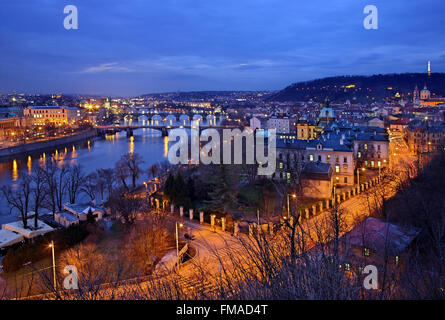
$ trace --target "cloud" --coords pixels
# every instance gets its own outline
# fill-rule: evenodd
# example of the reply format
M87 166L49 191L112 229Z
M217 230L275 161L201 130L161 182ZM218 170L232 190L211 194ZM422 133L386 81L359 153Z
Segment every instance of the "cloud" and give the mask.
M127 67L119 65L117 62L113 62L109 63L104 63L97 66L89 67L79 72L82 73L93 73L114 72L133 72L133 70Z

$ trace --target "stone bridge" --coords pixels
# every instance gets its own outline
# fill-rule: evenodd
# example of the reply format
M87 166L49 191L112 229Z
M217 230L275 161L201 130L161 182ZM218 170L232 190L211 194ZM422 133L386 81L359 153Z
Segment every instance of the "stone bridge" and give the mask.
M180 128L191 129L191 125L181 125L177 124L171 125L165 124L157 125L149 124L144 125L121 125L99 126L96 127L98 134L114 134L117 132L126 131L128 137L133 136L133 131L139 129L144 129L144 128L157 130L162 132L162 136L168 136L168 132L172 129ZM201 125L200 123L199 127L200 131L208 128L223 129L233 129L237 128L242 129L242 126L230 126L208 125Z

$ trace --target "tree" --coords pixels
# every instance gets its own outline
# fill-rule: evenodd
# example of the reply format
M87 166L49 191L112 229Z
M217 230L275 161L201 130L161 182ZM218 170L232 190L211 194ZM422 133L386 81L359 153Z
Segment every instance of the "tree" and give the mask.
M1 190L3 195L10 207L11 212L15 209L19 211L22 222L25 229L28 227L28 215L31 198L31 193L32 191L31 186L32 180L30 176L25 173L20 173L17 189L14 189L10 186L3 186Z
M44 170L39 166L35 171L31 177L32 185L32 191L34 215L34 225L36 229L38 226L38 222L39 210L45 200L48 189L45 183L45 175Z
M136 183L139 176L141 175L142 171L141 167L140 167L143 162L143 161L140 155L135 153L128 153L124 155L123 155L119 161L118 160L117 167L118 167L129 176L131 177L132 185L133 188L136 188ZM124 187L126 184L125 182Z
M152 176L150 177L155 178L159 170L159 166L156 164L154 164L149 167L148 172L149 176Z
M237 194L235 184L231 179L225 165L217 165L217 171L215 181L211 184L213 184L213 191L209 193L211 200L207 202L210 210L220 213L224 214L229 210L235 208L237 204Z
M89 197L91 201L94 201L96 197L96 193L98 189L98 178L97 173L93 172L85 177L84 182L81 188L82 193L83 192Z
M42 171L44 178L45 185L47 190L47 197L46 197L53 214L53 219L57 210L62 212L63 200L65 195L66 183L65 183L67 171L67 167L64 165L59 168L56 162L52 160L50 160L45 163L44 167L42 167Z
M125 224L131 225L136 219L137 213L144 211L144 200L136 195L130 194L123 194L115 192L109 200L108 202L111 209L122 219Z
M80 165L76 165L69 167L67 174L66 187L68 194L70 203L73 204L76 202L76 198L84 183L85 179L85 177L82 172Z
M128 192L130 191L126 181L130 174L129 171L128 167L122 161L118 161L115 165L115 170L114 168L115 176L121 186Z
M103 195L106 190L109 198L113 192L114 187L115 183L115 177L116 179L115 172L111 169L100 169L98 170L97 171L98 181L98 185L99 191L101 194L102 201L104 197Z

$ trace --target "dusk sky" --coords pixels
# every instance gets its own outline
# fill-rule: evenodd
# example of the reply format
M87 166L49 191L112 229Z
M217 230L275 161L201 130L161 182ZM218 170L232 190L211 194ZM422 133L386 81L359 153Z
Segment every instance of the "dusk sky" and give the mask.
M0 4L0 93L18 92L39 93L75 93L125 96L159 92L207 90L279 90L294 82L336 75L417 72L425 72L427 61L432 60L433 72L445 72L445 26L444 22L445 0L313 0L307 1L291 0L55 0L2 0ZM365 30L363 26L363 8L370 3L379 8L379 30ZM79 30L64 30L64 5L76 5L79 10Z

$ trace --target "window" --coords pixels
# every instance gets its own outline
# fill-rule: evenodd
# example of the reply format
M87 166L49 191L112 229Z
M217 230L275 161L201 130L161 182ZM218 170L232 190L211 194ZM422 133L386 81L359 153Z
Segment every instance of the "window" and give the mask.
M371 161L371 167L374 167L374 161Z
M378 151L381 151L381 145L378 145L378 149L377 147Z
M367 150L368 148L367 144L364 144L364 149Z
M341 166L337 165L335 167L335 172L338 173L340 172L340 167Z
M364 256L368 257L369 255L370 257L370 252L369 248L364 248Z
M338 164L339 160L339 157L337 155L336 157L336 161Z
M330 155L327 155L327 163L330 163L330 157L331 159Z
M344 163L348 163L347 157L344 157Z
M344 165L343 168L345 173L346 172L348 171L348 165Z
M346 271L350 271L350 264L349 263L345 263L345 269Z
M313 162L314 161L314 157L311 153L309 156L309 161Z
M318 161L321 162L322 160L322 159L321 155L318 155Z
M344 183L347 184L348 182L347 177L344 177Z
M283 163L281 161L280 163L279 166L280 164L280 169L283 169Z
M399 256L396 256L395 259L395 264L398 265L400 261Z

